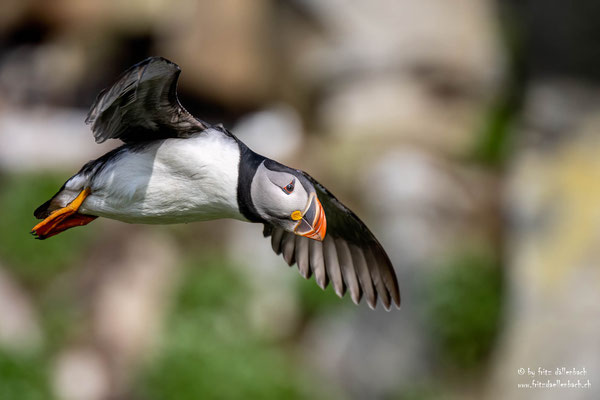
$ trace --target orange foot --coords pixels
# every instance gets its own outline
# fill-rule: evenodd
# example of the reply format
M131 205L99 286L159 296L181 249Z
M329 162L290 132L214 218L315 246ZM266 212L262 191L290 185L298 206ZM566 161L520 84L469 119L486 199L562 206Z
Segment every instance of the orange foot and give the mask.
M65 207L54 211L45 219L36 225L31 232L37 239L45 239L55 235L73 227L86 225L98 217L78 213L77 211L85 199L91 192L90 188L85 188L74 200Z

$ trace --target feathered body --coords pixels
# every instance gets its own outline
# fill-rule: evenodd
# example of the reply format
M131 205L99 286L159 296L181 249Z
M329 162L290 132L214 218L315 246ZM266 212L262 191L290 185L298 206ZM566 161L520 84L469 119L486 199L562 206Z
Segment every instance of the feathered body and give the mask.
M186 139L172 138L136 145L126 145L114 150L108 157L88 163L75 175L67 181L60 195L56 197L50 209L66 207L86 186L92 190L80 209L81 213L110 218L130 223L167 224L226 218L245 219L238 209L237 198L237 185L240 154L237 142L227 134L217 129L211 129Z
M76 226L88 224L99 216L131 223L164 224L231 218L264 224L264 236L270 236L272 249L290 265L296 263L302 275L308 279L312 274L323 289L331 282L336 292L341 298L348 289L353 301L358 304L364 294L370 307L375 307L378 298L388 310L393 302L400 306L400 295L394 269L382 246L362 221L322 185L305 172L288 167L255 153L230 132L221 126L212 126L192 116L182 107L177 98L176 87L180 69L175 63L154 56L130 68L108 89L100 93L87 118L97 142L120 138L124 145L85 165L63 185L56 195L36 209L33 215L43 220L31 230L37 238L44 239Z

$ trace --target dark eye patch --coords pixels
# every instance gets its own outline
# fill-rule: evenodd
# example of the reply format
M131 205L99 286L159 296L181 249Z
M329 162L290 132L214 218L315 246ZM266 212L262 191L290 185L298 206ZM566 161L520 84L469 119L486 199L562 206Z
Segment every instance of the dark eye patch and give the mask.
M294 190L295 186L295 179L291 179L293 180L281 189L287 194L291 194Z
M286 176L287 174L286 178L295 177L305 190L308 193L315 191L313 185L301 170L293 169L276 162L275 160L265 159L262 164L265 168L270 179L273 183L282 188L288 182L278 182L281 178L278 176L273 176L268 173L277 172L282 172L286 174L280 174Z

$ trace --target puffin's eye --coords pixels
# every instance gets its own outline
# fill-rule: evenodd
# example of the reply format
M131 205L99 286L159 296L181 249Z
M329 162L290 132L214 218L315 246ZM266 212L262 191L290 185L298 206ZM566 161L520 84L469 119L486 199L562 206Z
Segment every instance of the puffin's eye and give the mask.
M284 187L282 188L284 192L288 193L286 194L290 194L293 192L295 185L295 180L294 178L291 182Z

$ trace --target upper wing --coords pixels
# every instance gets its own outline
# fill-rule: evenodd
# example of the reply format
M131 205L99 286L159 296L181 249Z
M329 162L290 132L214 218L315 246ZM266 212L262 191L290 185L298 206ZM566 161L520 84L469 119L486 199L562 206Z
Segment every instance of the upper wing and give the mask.
M181 71L178 65L160 57L151 57L133 66L123 73L119 79L110 87L101 91L87 116L86 123L91 125L96 142L100 143L111 138L117 138L127 143L175 137L187 137L192 133L207 129L207 124L193 117L182 107L178 100L176 90L178 77Z
M330 280L337 295L342 297L348 287L353 301L358 304L364 294L370 307L375 308L378 296L385 307L389 311L392 300L398 308L400 304L400 297L397 279L392 265L382 246L361 220L324 187L305 172L304 175L313 183L327 219L327 232L323 242L318 241L286 232L281 228L266 224L264 225L264 237L271 236L272 249L278 254L282 253L285 260L290 266L297 262L300 273L307 279L314 273L316 282L324 290Z

